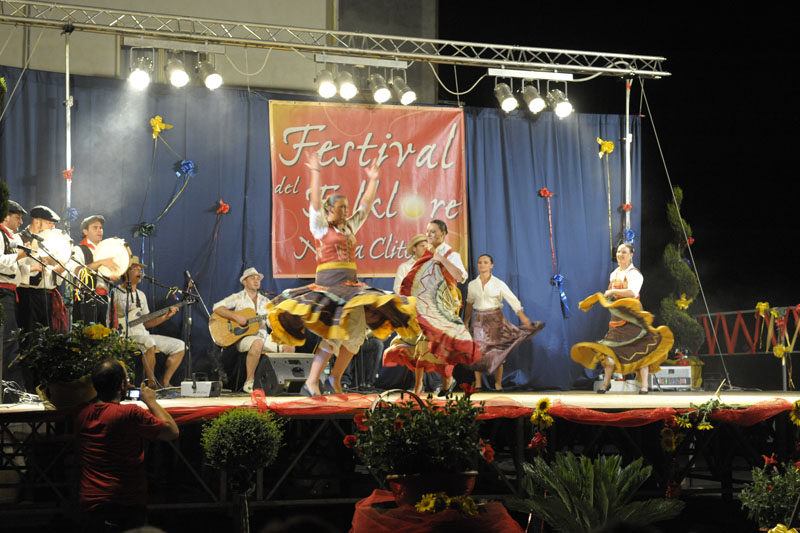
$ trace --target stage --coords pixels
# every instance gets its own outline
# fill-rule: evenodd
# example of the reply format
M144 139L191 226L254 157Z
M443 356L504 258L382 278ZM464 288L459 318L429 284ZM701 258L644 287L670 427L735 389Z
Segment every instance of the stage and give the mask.
M481 463L475 496L492 502L518 494L522 463L531 460L538 452L528 446L534 431L529 417L543 398L550 399L554 425L545 430L548 454L567 450L587 455L622 454L626 462L642 456L654 469L643 496L663 496L668 489L689 498L700 495L729 501L749 478L750 468L763 465L762 455L774 454L781 461L793 459L795 430L787 414L800 393L777 391L721 391L717 397L724 407L710 414L711 430L683 430L685 437L673 451L664 449L661 432L677 412L714 400L714 392L607 393L603 395L590 391L538 391L504 393L482 392L471 395L473 400L486 403L481 434L497 451L494 463ZM352 417L372 404L377 394L347 394L308 398L297 396L262 397L257 390L253 395L225 394L216 398L179 398L158 400L177 420L182 432L178 441L152 443L147 456L151 490L150 515L172 516L183 511L228 513L234 504L223 475L205 465L199 442L202 423L233 407L265 408L287 418L285 443L274 466L258 474L256 490L249 505L254 512L275 512L319 506L348 507L382 486L383 481L374 476L341 441L356 430ZM75 493L77 472L72 451L72 433L70 413L44 409L41 403L0 406L0 428L2 434L0 518L26 520L32 511L51 520L76 520Z

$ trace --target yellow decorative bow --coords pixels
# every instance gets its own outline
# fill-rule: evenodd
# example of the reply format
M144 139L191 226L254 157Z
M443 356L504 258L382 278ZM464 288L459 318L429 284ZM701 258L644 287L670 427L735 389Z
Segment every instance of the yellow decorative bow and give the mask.
M600 146L599 156L601 159L603 155L612 153L614 149L614 145L613 141L605 141L598 137L597 136L597 141Z
M774 346L773 351L774 356L777 358L783 358L784 356L787 352L787 347L781 344Z
M172 128L173 126L169 124L164 123L162 117L157 115L150 119L150 124L152 128L153 132L153 139L157 139L161 131L167 130Z
M763 316L764 314L769 308L770 307L768 302L758 302L755 308L758 314Z
M768 531L768 533L798 533L796 529L795 528L789 529L786 525L779 523L773 528Z
M777 308L774 308L770 310L770 315L774 318L780 318L781 316Z
M679 309L684 310L688 309L689 305L693 302L693 299L687 299L685 293L682 293L680 299L676 299L675 302L676 305Z

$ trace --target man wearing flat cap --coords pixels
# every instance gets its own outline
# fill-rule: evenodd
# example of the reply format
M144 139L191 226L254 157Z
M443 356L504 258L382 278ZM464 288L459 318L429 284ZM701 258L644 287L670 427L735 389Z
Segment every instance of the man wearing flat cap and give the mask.
M423 256L426 250L427 240L426 236L422 234L416 234L411 240L407 248L407 254L413 256L399 266L394 281L393 292L399 294L401 284L406 275L409 273L415 262Z
M9 369L9 365L16 357L18 353L17 324L17 290L22 266L19 260L25 257L25 251L15 247L23 244L22 239L16 233L22 224L22 216L28 213L18 203L9 199L7 213L0 212L3 221L0 225L0 233L2 233L2 254L0 254L0 303L4 312L2 353L0 355L0 378L7 381L15 381L24 389L25 385L21 368L18 364ZM4 400L0 392L0 403Z
M252 309L260 317L257 335L246 336L239 340L236 346L239 352L246 352L246 376L243 390L248 393L252 392L256 370L262 353L293 352L295 347L289 346L280 346L270 340L269 333L266 322L268 298L259 292L263 275L252 267L245 270L240 277L239 281L244 286L243 290L233 294L214 304L213 309L214 313L226 319L231 320L244 327L248 324L248 319L238 312L244 309Z
M112 293L116 316L124 334L136 341L144 352L143 365L146 374L151 383L160 383L165 387L171 386L171 379L178 368L184 356L186 345L182 340L162 335L152 334L147 329L153 328L172 318L178 311L178 306L170 306L166 314L151 319L143 323L130 327L129 322L150 313L145 293L137 288L143 278L143 269L147 266L140 262L138 256L133 256L129 267L124 277L125 282L113 289ZM165 369L160 381L156 379L155 371L156 363L156 351L166 355Z
M31 257L26 257L20 261L28 267L28 273L23 272L21 276L18 290L19 296L19 324L24 331L30 331L41 325L45 325L57 331L65 331L69 326L68 316L61 295L56 288L61 282L61 278L54 274L64 271L60 265L50 268L44 269L40 263ZM42 205L38 205L30 209L31 223L27 229L30 234L38 235L47 230L53 228L60 218L52 209ZM25 240L24 231L21 237Z
M82 321L87 324L92 323L105 323L108 303L109 285L103 277L91 273L103 265L112 270L118 267L113 258L94 259L94 250L103 238L105 218L101 215L91 215L83 220L79 226L84 237L78 245L73 247L73 257L77 259L69 267L72 272L87 285L94 288L96 294L102 301L98 301L76 292L76 298L73 307L73 322ZM110 280L115 282L119 280L119 276L110 276ZM85 271L83 264L87 267Z

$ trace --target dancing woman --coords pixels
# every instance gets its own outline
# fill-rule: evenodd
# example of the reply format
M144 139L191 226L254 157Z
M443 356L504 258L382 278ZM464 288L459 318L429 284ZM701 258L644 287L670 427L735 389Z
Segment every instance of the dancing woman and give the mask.
M358 209L350 216L348 199L342 194L333 194L322 200L320 181L320 167L317 154L313 153L306 159L306 165L310 170L310 186L309 225L316 242L317 264L315 283L302 287L286 290L269 303L268 308L273 340L281 344L302 345L305 341L304 326L322 338L301 393L310 396L320 396L319 379L331 355L337 355L332 373L334 393L342 393L341 377L353 357L364 341L367 326L371 329L376 337L383 339L395 330L402 335L412 337L419 334L413 298L408 298L366 286L358 280L354 255L357 243L355 235L367 218L375 197L379 173L375 162L365 172L369 181Z
M457 282L465 282L468 276L459 254L444 242L447 234L447 225L442 221L434 218L426 228L428 248L423 257L416 262L401 284L400 294L416 297L417 317L423 336L416 338L396 338L384 354L384 365L391 366L402 364L415 372L415 393L421 393L424 371L437 371L443 378L443 392L450 392L454 384L452 376L454 366L459 363L469 365L481 359L480 351L460 317L461 297Z
M599 361L604 366L604 378L602 386L596 391L602 395L610 389L612 373L616 372L624 374L638 372L640 383L639 394L648 394L648 372L657 372L673 344L673 335L667 326L652 327L653 315L643 310L639 298L639 293L643 284L643 277L640 271L633 266L632 262L634 251L631 245L624 243L618 247L616 255L618 266L611 274L608 289L602 294L597 292L578 304L581 310L588 311L595 303L599 303L610 311L614 320L610 321L608 332L602 340L595 342L585 342L574 345L571 350L572 359L590 369L594 369Z
M470 331L482 354L482 358L470 368L474 369L475 379L474 387L478 390L482 389L483 373L494 373L496 390L502 390L503 364L509 353L518 345L543 329L546 323L537 321L532 323L525 314L519 300L503 281L492 275L493 259L488 253L478 257L479 276L469 283L467 302L465 309L465 323L470 325ZM504 298L518 316L522 325L518 327L509 322L503 314L503 302Z

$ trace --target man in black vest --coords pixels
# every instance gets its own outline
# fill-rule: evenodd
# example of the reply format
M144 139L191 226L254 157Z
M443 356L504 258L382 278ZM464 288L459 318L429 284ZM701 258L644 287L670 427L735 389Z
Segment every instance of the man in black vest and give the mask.
M94 288L96 295L101 298L103 302L90 298L86 295L77 295L73 307L73 322L82 321L87 324L92 323L106 323L108 303L109 285L103 277L93 274L101 265L114 270L117 266L113 258L95 260L93 254L96 247L103 238L103 227L105 220L102 215L92 215L82 221L80 227L84 237L80 243L73 248L73 255L81 263L71 267L72 271L84 284ZM112 276L108 279L114 282L120 280L119 276ZM88 267L85 272L83 264Z
M2 238L0 253L0 301L4 312L2 350L0 354L0 378L7 381L16 381L24 391L25 385L21 369L17 364L9 369L9 365L16 357L18 352L17 325L17 290L20 274L20 265L19 260L25 256L25 252L15 247L24 243L16 233L22 224L22 216L28 213L16 201L9 201L7 213L0 225L0 231ZM0 385L0 397L3 389Z

